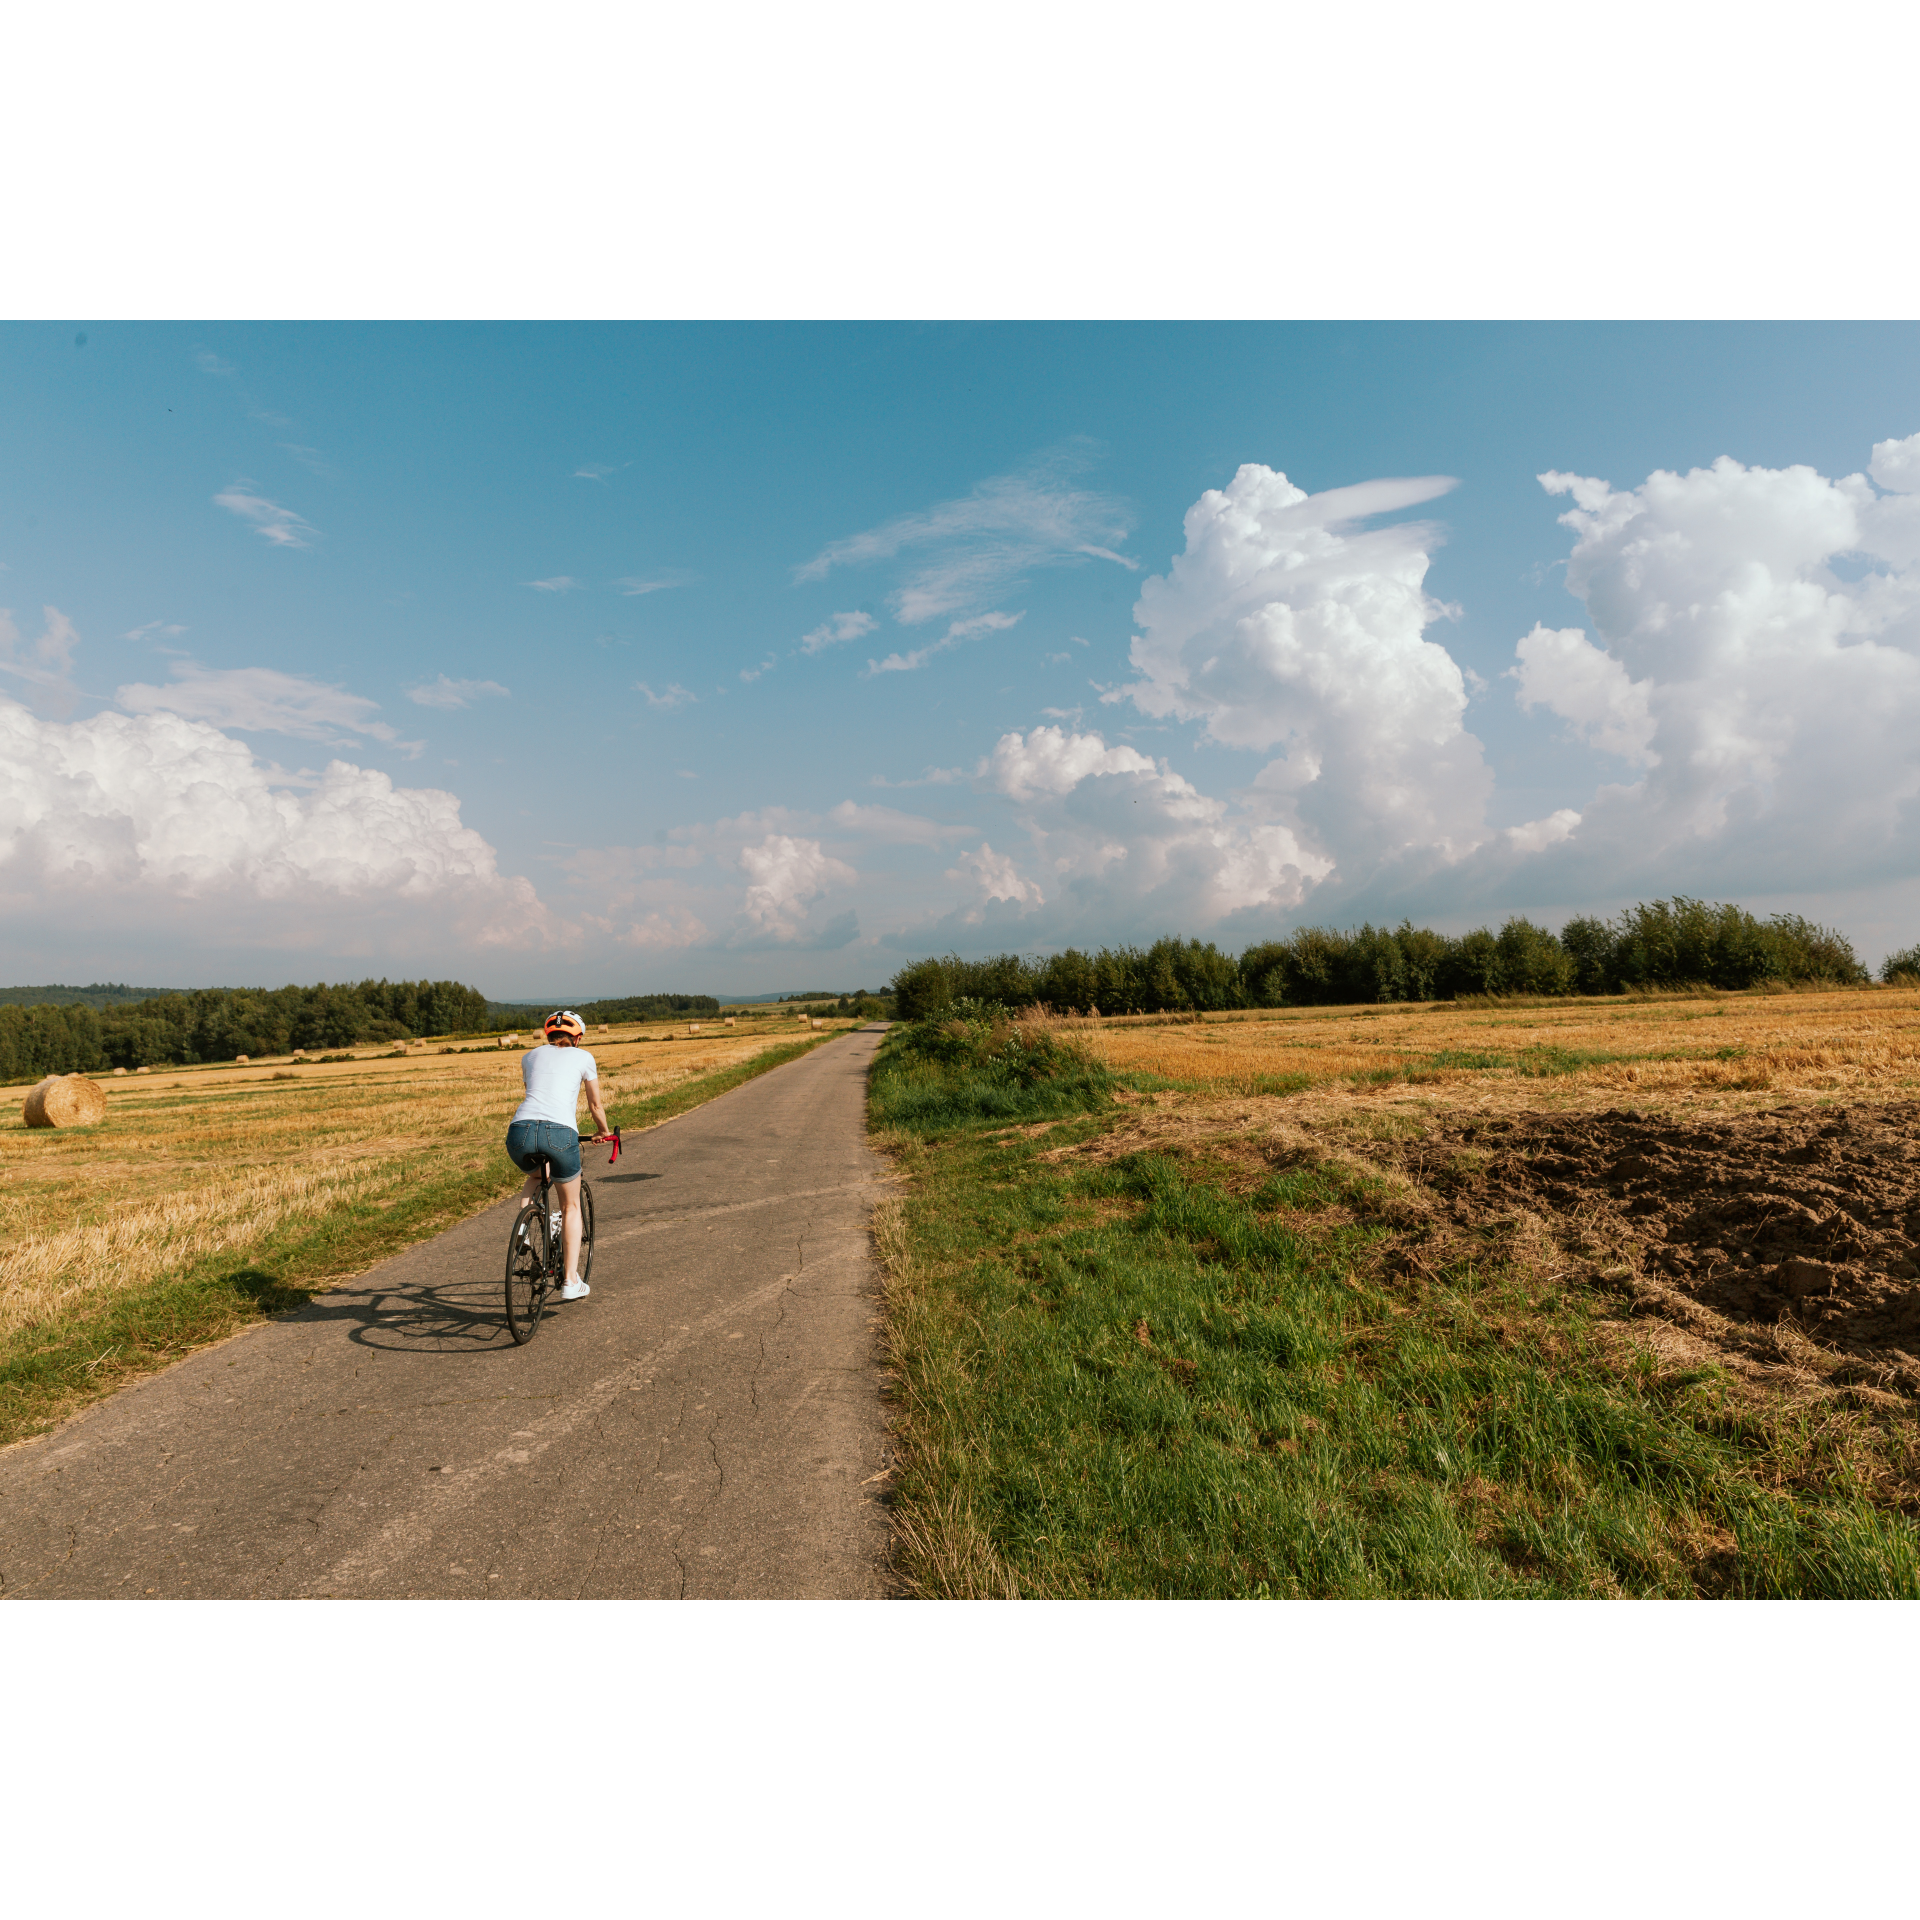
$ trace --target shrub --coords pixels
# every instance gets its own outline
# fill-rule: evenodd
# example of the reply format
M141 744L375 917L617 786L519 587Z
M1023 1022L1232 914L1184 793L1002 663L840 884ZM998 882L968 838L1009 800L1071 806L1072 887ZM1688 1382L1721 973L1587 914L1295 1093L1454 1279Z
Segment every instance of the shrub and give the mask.
M1891 983L1900 978L1920 979L1920 944L1911 948L1888 955L1881 967L1880 976L1883 981Z

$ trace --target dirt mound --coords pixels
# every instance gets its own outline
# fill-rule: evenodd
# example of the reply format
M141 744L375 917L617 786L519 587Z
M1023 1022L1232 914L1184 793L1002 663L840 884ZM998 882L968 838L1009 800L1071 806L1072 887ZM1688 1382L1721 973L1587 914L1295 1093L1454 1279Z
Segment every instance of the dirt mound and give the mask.
M1579 1115L1529 1115L1443 1124L1421 1141L1375 1147L1368 1157L1395 1162L1430 1189L1457 1221L1467 1225L1521 1206L1544 1218L1559 1236L1625 1248L1648 1276L1732 1322L1792 1322L1820 1345L1865 1359L1893 1360L1900 1375L1914 1379L1913 1357L1920 1354L1920 1103L1845 1109L1782 1108L1699 1124L1621 1110Z

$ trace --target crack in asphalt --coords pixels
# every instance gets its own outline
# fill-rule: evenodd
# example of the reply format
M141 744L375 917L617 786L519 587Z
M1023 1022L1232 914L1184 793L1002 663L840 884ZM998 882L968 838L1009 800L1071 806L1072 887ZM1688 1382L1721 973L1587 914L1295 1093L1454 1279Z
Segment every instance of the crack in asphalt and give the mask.
M426 1519L418 1502L386 1526L370 1543L326 1569L315 1584L327 1590L376 1580L394 1564L421 1549L436 1527L469 1505L516 1463L504 1463L497 1457L457 1472L433 1498L436 1511ZM534 1424L525 1450L531 1459L539 1457L615 1397L706 1334L756 1310L776 1296L786 1284L785 1276L717 1309L590 1386L585 1393Z

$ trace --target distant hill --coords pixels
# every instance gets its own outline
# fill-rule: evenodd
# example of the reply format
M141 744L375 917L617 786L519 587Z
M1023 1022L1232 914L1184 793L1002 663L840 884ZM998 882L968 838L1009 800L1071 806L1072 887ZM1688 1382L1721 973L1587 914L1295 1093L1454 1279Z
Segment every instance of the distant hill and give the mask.
M174 988L143 987L109 984L94 984L82 988L56 985L0 988L0 1005L39 1006L86 1006L98 1009L143 1001L183 990Z

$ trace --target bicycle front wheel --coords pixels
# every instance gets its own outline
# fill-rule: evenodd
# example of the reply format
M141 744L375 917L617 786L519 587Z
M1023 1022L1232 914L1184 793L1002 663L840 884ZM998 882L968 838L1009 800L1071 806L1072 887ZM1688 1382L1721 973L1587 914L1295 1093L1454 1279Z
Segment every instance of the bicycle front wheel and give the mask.
M505 1276L505 1301L508 1326L515 1344L525 1344L537 1331L547 1296L548 1235L545 1214L536 1208L523 1209L511 1229Z
M594 1219L593 1199L590 1186L583 1177L580 1190L581 1237L577 1272L582 1282L589 1279L593 1253Z

